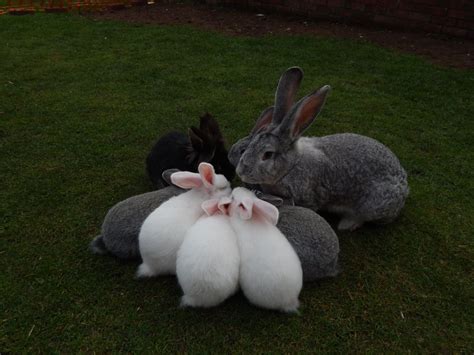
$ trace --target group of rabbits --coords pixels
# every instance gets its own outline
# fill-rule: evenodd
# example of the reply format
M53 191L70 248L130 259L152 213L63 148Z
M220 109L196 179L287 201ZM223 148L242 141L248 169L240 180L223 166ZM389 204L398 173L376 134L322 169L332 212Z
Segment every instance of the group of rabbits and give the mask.
M209 307L217 305L240 288L252 303L261 307L295 312L299 306L298 297L303 282L335 276L339 273L338 261L339 245L337 236L329 224L316 212L325 211L341 215L338 230L355 230L367 222L386 224L396 219L404 205L409 192L407 176L398 159L387 147L372 138L350 133L337 134L321 137L302 137L303 132L312 124L324 105L330 87L326 85L295 102L296 93L303 77L302 69L293 66L283 73L277 87L274 105L263 111L249 135L236 142L227 153L223 136L215 119L208 114L201 117L199 128L191 127L187 133L172 132L160 138L150 152L146 161L148 175L157 190L124 200L110 209L104 220L100 234L91 243L92 251L99 254L110 254L123 259L142 259L136 276L142 277L176 273L184 294L181 305ZM236 172L246 187L231 188L230 183Z

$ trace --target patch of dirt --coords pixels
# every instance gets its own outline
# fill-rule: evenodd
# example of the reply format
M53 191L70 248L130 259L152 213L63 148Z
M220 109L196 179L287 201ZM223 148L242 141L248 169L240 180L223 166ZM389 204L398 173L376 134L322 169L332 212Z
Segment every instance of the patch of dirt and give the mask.
M135 7L91 15L92 17L100 19L111 19L139 23L172 25L179 24L185 24L238 36L260 36L272 34L300 34L339 37L371 42L403 52L417 54L422 56L439 65L458 68L474 68L474 41L470 40L426 33L417 33L405 32L376 28L368 28L337 23L324 22L295 16L244 11L201 4L168 3Z

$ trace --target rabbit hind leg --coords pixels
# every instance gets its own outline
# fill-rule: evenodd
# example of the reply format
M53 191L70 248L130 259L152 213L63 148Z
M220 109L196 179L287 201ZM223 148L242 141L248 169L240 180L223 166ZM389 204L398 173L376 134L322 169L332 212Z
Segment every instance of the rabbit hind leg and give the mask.
M359 228L363 225L364 221L361 221L353 216L344 216L340 221L337 228L341 231L354 231Z

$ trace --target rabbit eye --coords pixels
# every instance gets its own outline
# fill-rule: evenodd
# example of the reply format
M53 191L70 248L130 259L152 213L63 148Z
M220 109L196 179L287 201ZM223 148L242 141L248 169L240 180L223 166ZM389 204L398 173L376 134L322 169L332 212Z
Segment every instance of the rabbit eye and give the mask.
M241 155L243 155L245 151L245 149L242 149L240 152Z
M268 151L264 153L262 159L263 160L267 160L273 157L274 153L275 152Z

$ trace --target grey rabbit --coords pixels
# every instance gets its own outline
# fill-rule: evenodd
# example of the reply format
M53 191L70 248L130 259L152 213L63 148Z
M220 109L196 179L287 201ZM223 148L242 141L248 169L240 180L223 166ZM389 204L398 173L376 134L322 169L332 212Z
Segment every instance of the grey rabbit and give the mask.
M90 244L91 251L96 254L110 254L122 259L141 259L138 244L138 237L140 229L144 221L148 216L152 212L164 202L177 195L186 191L173 185L161 189L131 197L116 204L109 210L104 219L101 229L101 234L96 237ZM170 181L170 175L178 169L168 169L163 174L163 178L168 184Z
M352 133L345 133L319 137L300 137L312 123L323 107L330 87L326 85L304 97L293 105L295 95L303 76L301 68L294 67L289 69L281 76L277 89L271 123L252 136L237 165L236 172L243 182L259 185L264 192L287 198L293 198L295 204L311 208L316 211L323 210L343 215L337 229L344 230L354 230L362 226L364 222L389 223L396 219L404 205L409 192L407 176L398 159L386 146L372 138Z
M283 204L283 200L277 197L266 194L256 191L256 196L261 199L271 203L278 207L279 211L279 218L277 227L286 237L296 252L300 260L303 271L303 280L306 282L314 281L319 279L338 276L340 270L338 262L339 248L339 241L337 235L325 219L310 209L302 207Z
M306 282L321 278L335 276L337 272L337 259L339 248L337 237L325 220L312 211L301 207L287 206L282 206L282 199L268 195L259 194L259 197L276 205L280 210L280 216L277 226L288 239L294 248L300 259L303 270L303 277ZM90 244L90 249L97 254L110 254L121 259L141 259L138 244L138 237L142 224L149 214L170 198L186 191L172 185L159 190L131 197L118 203L109 210L102 225L101 232ZM164 180L170 184L170 174L178 169L169 169L163 175Z

